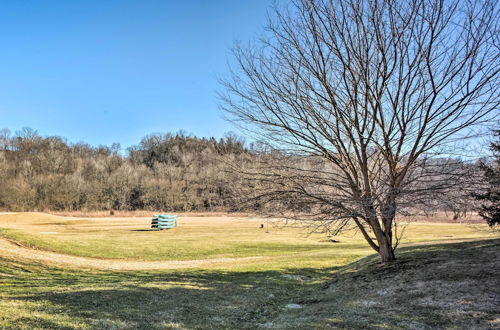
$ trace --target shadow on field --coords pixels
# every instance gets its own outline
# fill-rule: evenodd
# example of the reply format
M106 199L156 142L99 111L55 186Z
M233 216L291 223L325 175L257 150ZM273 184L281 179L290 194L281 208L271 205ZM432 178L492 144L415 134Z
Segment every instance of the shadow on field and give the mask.
M34 290L39 292L17 296L13 299L39 303L47 306L45 312L51 314L63 311L73 319L82 319L94 326L104 328L121 327L144 328L178 327L187 328L254 328L259 324L263 325L281 314L288 303L305 303L316 295L317 283L311 278L323 277L335 269L324 270L322 272L306 269L292 271L303 274L300 280L283 277L283 273L275 271L253 272L229 272L199 271L168 273L105 273L82 275L65 275L55 276L42 282L30 284Z
M194 270L183 272L70 272L53 269L50 273L13 280L8 286L31 287L28 292L11 296L14 299L45 305L44 313L63 313L80 322L95 328L239 328L315 328L322 327L357 328L383 328L389 326L403 328L468 327L491 327L499 306L500 296L498 286L494 286L499 269L498 255L500 239L472 242L421 246L399 249L398 261L388 266L379 265L377 256L366 257L347 266L324 269L295 269L288 271L231 272ZM35 321L18 319L27 327ZM301 308L288 308L287 304L299 304ZM59 328L58 324L46 324L46 328Z

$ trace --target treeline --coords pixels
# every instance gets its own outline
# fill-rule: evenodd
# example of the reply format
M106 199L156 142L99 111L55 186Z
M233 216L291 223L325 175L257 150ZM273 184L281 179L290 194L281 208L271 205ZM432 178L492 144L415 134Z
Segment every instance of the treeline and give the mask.
M82 143L70 143L58 136L43 137L31 129L24 129L14 134L5 129L0 132L0 209L15 211L38 210L131 210L141 209L182 211L219 210L234 210L233 191L238 188L238 182L229 179L226 162L233 164L248 158L249 152L240 138L230 134L221 140L192 137L183 133L171 134L155 134L144 137L137 146L133 146L122 153L118 144L95 147Z
M241 138L231 134L220 140L194 137L183 133L171 134L155 134L144 137L139 144L122 151L118 144L96 147L82 143L71 143L58 136L43 137L31 129L24 129L14 134L5 129L0 131L0 210L13 211L51 210L56 211L148 210L181 211L275 211L284 205L286 212L295 209L302 212L314 207L314 200L303 203L297 198L284 200L280 194L277 199L265 189L276 191L299 189L281 184L280 178L296 176L298 188L318 190L323 186L332 187L328 164L320 162L317 157L305 158L266 151L264 147L245 146ZM425 166L426 171L433 170L432 175L415 167L412 182L408 188L421 192L423 196L399 203L406 209L416 209L432 213L440 211L450 212L457 218L478 207L470 192L478 192L483 190L474 174L481 174L477 165L463 163L457 160L443 158ZM444 172L451 178L444 187L435 187L434 178ZM305 179L318 174L322 175L311 182ZM292 168L298 168L300 173L293 173ZM261 194L264 198L252 198ZM457 173L453 178L450 173Z

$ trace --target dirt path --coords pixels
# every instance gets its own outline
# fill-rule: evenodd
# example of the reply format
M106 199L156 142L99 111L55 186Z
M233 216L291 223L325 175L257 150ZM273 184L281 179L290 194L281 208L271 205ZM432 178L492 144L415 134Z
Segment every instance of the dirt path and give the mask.
M220 258L193 260L173 261L137 261L110 259L103 259L74 256L47 251L28 248L17 243L6 239L0 238L0 255L10 258L37 261L60 266L76 268L90 268L104 270L144 270L175 269L220 266L237 262L254 261L268 259L269 257L260 256L232 258Z

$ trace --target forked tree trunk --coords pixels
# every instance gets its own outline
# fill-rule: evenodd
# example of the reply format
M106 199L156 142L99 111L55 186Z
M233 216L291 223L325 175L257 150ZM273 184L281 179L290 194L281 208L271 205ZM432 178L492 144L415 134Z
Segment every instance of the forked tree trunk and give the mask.
M395 256L393 247L389 244L380 244L380 241L379 244L379 250L378 252L381 258L381 262L385 264L393 261L396 259Z
M394 249L392 245L392 232L385 233L377 228L375 232L378 248L377 252L378 252L381 258L381 262L385 264L395 260Z
M381 262L385 264L393 261L396 259L392 242L392 229L388 229L387 234L383 231L375 220L370 224L371 229L375 235L375 240L371 237L366 229L360 221L355 217L354 220L364 237L371 247L379 254L381 258Z

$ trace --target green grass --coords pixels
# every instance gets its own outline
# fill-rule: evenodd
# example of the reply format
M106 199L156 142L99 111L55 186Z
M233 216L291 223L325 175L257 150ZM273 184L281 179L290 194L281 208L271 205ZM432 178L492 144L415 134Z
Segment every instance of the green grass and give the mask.
M295 269L287 271L270 270L252 271L204 270L141 272L111 272L83 271L53 268L40 264L0 259L0 329L39 329L43 328L88 329L246 329L265 328L281 329L340 328L428 329L443 328L492 328L498 325L499 290L498 281L500 239L474 242L412 247L399 250L397 263L384 267L379 265L376 256L370 256L340 267ZM283 277L283 273L304 275L303 281ZM300 304L302 309L289 309L285 306L291 303Z

